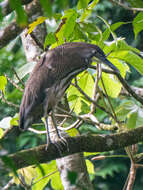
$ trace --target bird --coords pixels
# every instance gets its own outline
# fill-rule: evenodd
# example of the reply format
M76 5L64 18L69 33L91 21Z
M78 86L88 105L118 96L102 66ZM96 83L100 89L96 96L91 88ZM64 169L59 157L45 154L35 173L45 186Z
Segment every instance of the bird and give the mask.
M52 49L48 50L35 66L29 78L26 83L20 107L19 126L22 131L28 129L38 118L44 117L46 122L47 138L47 144L51 143L49 131L48 126L48 117L50 113L54 113L54 110L56 106L61 99L65 92L68 87L70 86L72 79L85 70L90 66L94 58L98 59L101 62L105 64L109 67L115 72L120 73L116 66L113 65L106 57L103 51L96 45L84 42L68 42L70 43L65 43ZM58 131L57 127L55 126L58 137L61 138Z

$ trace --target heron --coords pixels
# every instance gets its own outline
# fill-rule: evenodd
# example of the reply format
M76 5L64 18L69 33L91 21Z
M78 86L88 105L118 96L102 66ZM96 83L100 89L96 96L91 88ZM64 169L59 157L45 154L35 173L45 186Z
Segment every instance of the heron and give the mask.
M31 126L38 118L44 117L46 122L45 124L47 133L47 144L51 143L49 130L48 127L48 117L50 113L54 114L55 107L61 99L65 92L68 87L70 86L72 79L85 70L90 66L94 58L105 64L113 70L119 73L119 71L107 58L102 50L96 45L84 42L69 42L71 43L66 43L50 50L46 52L44 57L36 64L26 84L22 100L20 107L20 111L19 126L21 130L25 130ZM61 138L59 133L57 127L55 126L58 137Z

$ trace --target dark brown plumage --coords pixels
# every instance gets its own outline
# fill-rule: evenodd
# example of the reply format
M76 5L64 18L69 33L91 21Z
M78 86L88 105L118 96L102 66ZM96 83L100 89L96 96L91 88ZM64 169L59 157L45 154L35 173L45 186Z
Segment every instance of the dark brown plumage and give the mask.
M72 79L79 73L88 68L88 66L92 63L92 59L94 56L110 67L118 72L118 69L107 60L103 52L98 46L91 44L79 42L74 42L72 43L66 43L60 46L48 51L44 57L37 63L30 76L26 84L26 85L20 108L20 114L19 127L24 130L28 128L38 118L43 116L47 117L48 113L52 110L61 98L65 91L69 86Z

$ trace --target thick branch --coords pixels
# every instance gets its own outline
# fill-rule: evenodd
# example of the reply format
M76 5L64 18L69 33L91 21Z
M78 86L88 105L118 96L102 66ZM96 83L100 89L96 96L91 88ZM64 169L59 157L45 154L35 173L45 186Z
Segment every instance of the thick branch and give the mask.
M0 3L0 7L2 11L2 15L5 16L12 12L13 10L11 8L8 0L4 0L6 1ZM21 4L24 5L25 5L33 1L34 0L21 0Z
M24 29L24 26L23 28L19 26L16 22L17 21L13 21L12 23L7 26L7 27L2 30L0 30L0 49L7 45L10 41L16 38ZM28 20L29 18L30 22L32 22L31 20L31 16L35 13L36 13L40 12L38 11L41 10L40 4L36 2L34 4L33 2L29 5L29 9L26 10L27 16L28 14Z
M31 165L39 163L44 163L51 160L56 159L65 156L80 152L102 152L107 151L114 150L128 146L132 144L135 144L139 142L143 141L143 127L140 127L129 131L116 134L108 135L99 135L93 136L95 135L90 135L74 137L67 137L65 138L68 144L69 150L70 151L67 151L67 147L63 147L63 149L62 156L60 154L57 150L57 145L59 146L63 145L60 140L56 143L56 147L53 143L49 145L47 151L46 149L46 145L42 145L35 148L30 149L18 152L14 154L7 156L12 159L17 169Z

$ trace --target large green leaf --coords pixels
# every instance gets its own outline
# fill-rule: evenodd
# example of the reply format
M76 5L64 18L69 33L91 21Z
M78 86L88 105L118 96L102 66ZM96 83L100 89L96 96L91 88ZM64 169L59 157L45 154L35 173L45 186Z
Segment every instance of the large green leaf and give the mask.
M89 0L79 0L78 3L77 8L79 9L77 10L84 8L86 8L87 7L89 2L91 1Z
M115 42L115 41L109 43L109 45L105 45L104 48L104 52L106 53L113 52L116 51L114 52L127 50L129 51L132 51L137 53L141 53L140 52L138 49L128 45L122 38L119 38L117 44L117 46Z
M78 90L78 89L72 86L70 86L70 87L67 91L68 101L69 99L69 104L72 110L73 108L74 110L78 115L82 110L84 105L84 109L85 107L84 103L85 104L89 104L89 102L88 101L84 99L84 97ZM87 72L82 72L84 73L79 74L77 78L78 82L78 84L83 91L90 97L92 97L93 91L94 80L93 79L91 75Z
M106 179L108 175L109 176L113 177L116 171L117 172L119 173L122 169L122 165L121 164L115 165L111 163L110 162L107 166L106 164L106 167L101 167L99 170L98 166L95 170L95 174L96 176L100 176L105 179ZM126 168L123 169L126 170Z
M72 10L70 13L65 14L65 15L66 16L62 17L67 19L66 22L63 35L67 40L68 38L73 31L74 29L77 17L77 15L78 15L76 11Z
M119 97L118 96L121 90L122 86L120 82L112 75L104 73L102 73L102 77L106 91L108 95L109 96L113 98ZM104 91L103 85L102 84L100 80L99 84L103 90Z
M109 56L107 57L112 59L113 58L121 60L129 64L130 64L141 73L143 74L143 59L137 54L140 54L140 51L138 49L134 48L133 47L128 45L124 40L119 40L116 47L115 42L111 43L111 45L109 46L105 45L104 48L104 52L107 53L111 52Z
M70 9L64 12L64 16L61 17L62 22L60 24L58 30L55 34L58 41L58 45L59 45L63 43L64 43L64 39L68 40L69 36L72 34L76 23L76 19L78 15L77 13L74 9Z
M110 56L115 57L113 58L117 58L124 61L129 64L130 64L142 74L143 74L143 59L139 56L133 52L131 51L126 50L124 51L116 51L110 54Z
M133 101L125 100L127 101L125 101L119 105L117 109L116 108L116 113L118 120L122 121L126 121L125 126L129 128L133 128L142 126L143 120L143 116L142 118L143 113L143 109L141 108Z
M99 1L100 0L93 0L85 10L84 8L84 10L80 17L80 22L82 22L90 15L93 10L93 9L97 4Z
M44 187L48 184L49 180L51 180L51 184L54 189L58 189L62 190L63 188L62 184L61 183L59 172L57 170L56 161L54 160L46 164L41 164L37 167L36 168L37 174L38 176L34 181L35 184L32 186L32 190L43 190ZM37 180L37 184L36 182ZM45 177L46 176L48 177ZM39 180L40 179L42 180Z
M5 95L5 87L7 84L7 80L5 76L0 76L0 92L2 89L2 91Z
M47 1L44 0L40 0L40 5L41 3L42 7L44 10L47 16L50 17L52 16L52 4L50 0L45 0Z
M106 24L108 27L107 28L103 33L103 39L101 40L105 41L109 39L107 38L109 38L112 31L113 35L113 38L115 36L114 31L118 28L124 24L127 24L124 22L119 22L115 23L110 26L110 25L106 23ZM117 42L117 39L116 40Z
M80 40L84 39L82 40L87 41L88 39L87 35L86 34L81 27L80 24L76 23L75 22L75 26L72 36L72 40Z
M113 98L119 97L118 96L121 90L122 86L122 85L115 76L111 75L112 74L102 73L102 77L105 87L106 90L108 95ZM126 73L129 69L129 67L124 63L123 63L117 59L112 57L111 55L108 59L119 69L120 73L124 79L126 75ZM104 90L103 86L100 80L99 84L103 90Z
M92 162L86 159L86 163L87 169L89 174L95 174L94 170L94 166Z
M56 42L56 38L54 33L51 32L47 34L44 44L44 48L48 47L47 46L52 44Z
M133 23L133 27L135 36L136 39L138 33L143 30L143 13L141 12L139 13L138 13L136 17L134 19L132 23Z
M22 26L26 26L27 24L27 16L21 4L21 0L10 0L9 2L12 9L16 11L17 18L17 22Z

